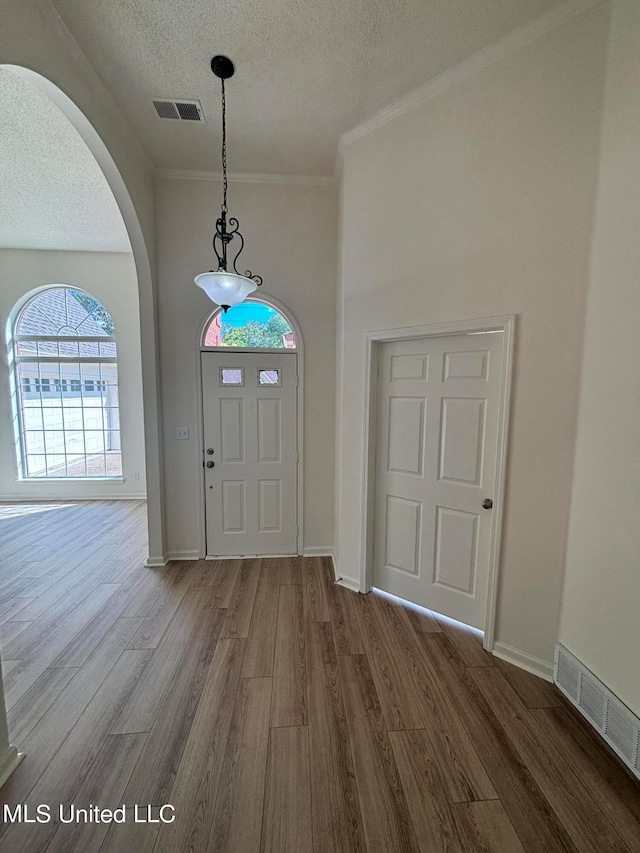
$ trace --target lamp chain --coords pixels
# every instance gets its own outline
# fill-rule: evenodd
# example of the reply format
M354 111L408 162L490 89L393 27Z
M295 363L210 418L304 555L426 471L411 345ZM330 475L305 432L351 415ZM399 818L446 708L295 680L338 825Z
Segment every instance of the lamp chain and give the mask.
M222 156L223 178L223 203L221 209L223 213L227 213L227 165L226 142L226 109L225 86L225 79L221 77L222 99Z

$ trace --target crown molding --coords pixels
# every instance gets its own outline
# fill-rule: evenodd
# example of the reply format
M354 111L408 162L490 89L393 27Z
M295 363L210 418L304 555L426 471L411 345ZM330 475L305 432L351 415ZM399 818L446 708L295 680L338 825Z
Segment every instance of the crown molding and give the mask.
M227 177L233 182L246 183L288 184L315 186L332 186L336 184L336 179L334 175L325 176L319 175L299 175L247 173L236 173L230 172ZM155 169L154 177L166 179L205 181L222 181L222 173L206 171L171 169Z
M154 164L149 156L106 86L76 39L67 26L64 20L49 0L34 0L34 4L46 17L52 26L68 44L69 51L84 68L87 76L108 102L119 118L121 123L120 129L128 144L140 163L147 173L152 173L154 169Z
M519 27L488 47L481 50L410 92L398 100L379 111L360 124L341 134L338 144L335 176L337 180L341 172L344 149L353 142L365 136L401 115L423 104L444 91L473 77L486 68L512 55L551 31L598 4L603 0L569 0L534 21Z

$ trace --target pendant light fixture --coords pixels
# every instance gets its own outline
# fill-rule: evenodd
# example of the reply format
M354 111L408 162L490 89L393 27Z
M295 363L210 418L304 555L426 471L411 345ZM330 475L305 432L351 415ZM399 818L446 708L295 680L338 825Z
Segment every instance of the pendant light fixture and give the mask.
M236 265L238 258L244 247L244 239L239 230L239 221L234 217L230 217L227 224L227 194L228 190L226 142L226 113L225 80L233 76L235 70L233 62L227 57L219 55L211 59L211 70L221 81L222 107L222 147L223 199L220 215L216 221L216 229L213 239L213 248L218 260L218 270L201 273L195 277L195 283L204 290L212 301L221 306L225 314L230 307L240 303L262 283L262 278L247 269L243 275L238 272ZM239 243L239 247L233 259L232 270L228 270L227 250L230 243L237 239Z

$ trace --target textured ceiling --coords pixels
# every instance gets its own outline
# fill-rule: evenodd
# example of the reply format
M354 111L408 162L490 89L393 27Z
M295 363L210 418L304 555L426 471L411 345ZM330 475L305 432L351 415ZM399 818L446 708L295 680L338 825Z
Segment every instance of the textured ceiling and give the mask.
M216 52L230 55L238 71L228 85L230 154L229 169L237 172L332 175L339 135L472 54L559 4L554 0L276 0L50 0L103 81L158 168L219 171L219 84L209 70L209 60ZM150 101L153 97L201 99L208 124L204 126L158 119Z
M129 252L131 248L123 221L111 191L95 159L75 129L52 102L31 84L7 70L0 69L0 186L0 247L73 250Z

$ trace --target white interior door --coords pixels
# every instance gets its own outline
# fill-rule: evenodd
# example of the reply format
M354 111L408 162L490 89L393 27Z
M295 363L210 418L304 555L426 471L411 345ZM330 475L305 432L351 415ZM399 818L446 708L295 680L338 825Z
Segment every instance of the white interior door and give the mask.
M376 485L373 586L484 630L486 609L491 535L495 509L483 507L483 500L493 501L496 474L499 404L503 333L422 338L383 343L378 349Z
M201 352L203 390L206 535L207 556L297 554L297 355L293 353L266 352L250 353L230 352Z

